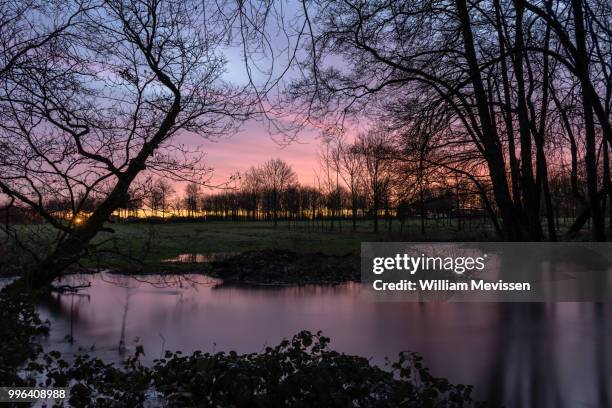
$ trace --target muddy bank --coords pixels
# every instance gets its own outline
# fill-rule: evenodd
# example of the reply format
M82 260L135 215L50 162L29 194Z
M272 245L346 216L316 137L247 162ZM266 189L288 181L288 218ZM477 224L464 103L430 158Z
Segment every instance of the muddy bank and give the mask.
M302 254L286 250L264 250L245 252L227 259L216 261L210 263L211 275L223 279L224 283L233 283L267 285L333 284L360 280L360 258L351 254L340 256L334 256L317 253Z

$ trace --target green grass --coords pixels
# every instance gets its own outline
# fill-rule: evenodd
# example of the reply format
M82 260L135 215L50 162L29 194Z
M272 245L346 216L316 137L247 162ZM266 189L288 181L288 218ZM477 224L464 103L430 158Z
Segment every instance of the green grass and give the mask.
M135 254L140 251L148 252L145 260L155 262L174 257L182 253L240 252L250 250L273 249L286 249L298 252L323 252L329 254L342 254L358 250L361 241L378 237L366 232L342 232L295 230L289 230L286 225L281 224L275 229L271 223L257 222L223 222L213 221L197 223L133 224L113 224L114 234L102 233L96 238L96 242L111 239L105 246Z
M379 221L379 232L374 234L372 220L359 220L356 232L352 231L352 223L348 220L342 221L340 230L337 220L332 232L329 221L312 223L304 221L290 224L283 220L275 229L271 222L220 221L143 223L116 223L108 224L115 232L102 232L93 241L103 252L83 260L83 266L146 272L170 272L193 271L207 266L190 264L170 264L162 262L183 253L243 252L251 250L282 249L305 253L319 252L330 255L359 254L361 241L488 241L497 239L490 223L480 219L464 220L462 230L458 232L455 220L450 225L439 220L427 220L425 234L420 234L420 220L412 219L404 225L401 233L398 220L394 221L390 232L383 219ZM48 225L22 225L22 232L37 238L29 240L42 252L53 247L48 244L56 235ZM589 236L585 230L584 237Z
M362 241L415 241L476 240L478 235L487 241L493 238L492 231L466 232L459 233L452 227L436 226L434 221L430 221L425 235L420 234L418 224L405 225L403 233L399 233L399 223L395 222L390 233L382 221L379 226L380 231L376 234L372 232L372 223L367 221L359 221L357 231L353 232L349 221L343 221L341 232L336 223L332 232L327 222L323 231L319 223L314 230L312 225L305 222L295 225L282 222L275 228L271 222L204 221L189 223L148 223L112 224L115 233L100 233L93 243L101 244L101 248L120 255L105 254L96 260L89 260L85 263L90 265L97 264L102 267L127 267L134 264L129 259L137 259L143 262L142 268L148 270L157 268L168 269L193 269L193 265L168 264L161 262L183 253L245 252L250 250L281 249L304 253L314 253L319 252L330 255L358 254Z

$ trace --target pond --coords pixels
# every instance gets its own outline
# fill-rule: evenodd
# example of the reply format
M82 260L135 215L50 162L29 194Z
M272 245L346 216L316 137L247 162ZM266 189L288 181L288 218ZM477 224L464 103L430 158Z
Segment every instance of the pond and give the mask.
M331 347L343 352L370 357L373 363L384 365L386 355L394 360L400 350L411 350L420 353L434 375L446 377L453 383L474 384L476 397L488 400L492 406L527 407L604 407L612 405L612 304L574 303L541 304L535 303L512 304L508 303L374 303L362 299L360 284L352 283L334 286L270 287L244 287L220 285L218 280L199 275L129 277L115 274L102 274L69 276L64 283L75 284L90 282L91 286L77 293L51 294L39 307L40 315L52 322L52 331L44 346L67 354L87 352L109 360L119 361L131 353L136 345L143 344L148 362L160 356L163 350L256 352L304 329L315 331L320 330L332 339Z

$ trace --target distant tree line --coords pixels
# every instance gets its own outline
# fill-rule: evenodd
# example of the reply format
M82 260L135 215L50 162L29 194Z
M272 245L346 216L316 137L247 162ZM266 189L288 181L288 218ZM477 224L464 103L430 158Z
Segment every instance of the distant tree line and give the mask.
M289 165L278 159L271 160L262 165L234 175L235 185L224 190L208 193L196 184L188 184L183 194L174 200L173 214L184 217L204 219L243 220L269 220L277 224L279 219L290 221L326 221L325 228L333 230L344 228L357 229L358 220L371 220L373 232L380 231L380 223L390 230L393 223L397 223L397 229L404 230L404 223L410 219L418 221L420 230L424 233L427 219L436 219L461 230L462 224L474 218L483 219L500 235L502 226L491 183L484 177L475 184L472 177L429 164L418 166L409 165L399 157L399 153L388 137L377 130L359 134L352 143L335 140L325 143L320 154L320 166L313 185L297 184L297 177ZM561 168L550 173L549 192L552 198L555 229L570 230L583 210L582 204L573 198L571 177ZM546 210L541 207L538 219L546 219ZM584 180L581 174L579 184Z
M501 225L491 183L484 174L475 182L474 176L423 162L414 165L403 160L396 140L378 128L359 134L351 143L341 139L325 139L319 153L319 166L312 185L299 184L296 174L289 164L279 159L271 159L258 166L252 166L245 171L234 173L223 187L211 188L199 183L190 182L181 186L164 178L150 178L132 187L111 218L120 222L128 220L191 221L221 220L232 221L270 221L277 227L279 220L318 229L356 231L359 220L371 221L373 233L386 229L390 231L407 231L407 221L417 222L420 233L426 233L427 220L435 220L437 225L448 226L460 231L475 220L501 235ZM549 173L549 192L552 198L555 229L570 230L584 209L572 193L572 178L563 166ZM100 204L93 194L82 200L79 212L75 213L70 201L50 196L45 204L50 214L78 226ZM13 203L0 209L0 215L6 224L43 223L45 219L29 208ZM584 174L576 175L579 185L584 185ZM546 212L542 207L538 218L546 218Z
M276 226L279 220L310 222L312 227L333 230L356 230L359 220L370 220L374 233L383 229L404 231L406 222L410 220L418 224L420 232L425 233L428 218L459 230L473 220L486 221L488 226L499 232L500 223L491 185L482 180L476 185L469 176L431 165L408 166L387 135L376 129L359 135L351 142L332 138L324 142L319 154L319 166L313 185L300 184L291 166L280 159L272 159L259 166L252 166L245 171L234 173L225 187L213 189L191 182L179 188L164 178L151 179L131 191L127 199L114 214L116 220L142 219L181 220L271 221ZM559 229L571 227L582 208L572 197L572 181L564 171L550 173L550 193L554 200L555 227ZM57 215L72 219L70 204L54 199L47 205ZM30 222L37 217L33 214L28 218L13 211L14 222ZM96 205L94 201L83 205L83 217ZM546 215L542 208L539 216L544 219Z

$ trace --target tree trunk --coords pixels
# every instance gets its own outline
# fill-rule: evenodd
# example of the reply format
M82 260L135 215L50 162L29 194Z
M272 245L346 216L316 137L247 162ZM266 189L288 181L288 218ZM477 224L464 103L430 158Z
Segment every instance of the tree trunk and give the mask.
M356 223L357 219L356 204L356 198L353 192L352 197L352 206L351 210L352 216L352 226L353 232L356 232Z
M510 241L520 241L524 239L524 235L520 222L520 216L515 208L509 191L504 162L498 135L489 113L487 97L483 85L475 50L470 18L465 0L456 0L457 8L465 50L465 57L468 64L476 101L481 130L481 140L483 144L485 159L487 163L493 186L493 192L502 217L504 238Z
M521 153L521 190L523 197L523 209L526 223L529 230L530 238L537 241L541 240L542 232L539 217L539 207L538 196L534 179L532 165L532 147L526 98L523 64L523 51L521 51L524 47L522 22L524 9L518 2L515 2L516 17L515 18L516 31L515 36L515 46L519 51L514 53L514 65L517 87L517 106Z
M90 241L94 238L111 216L129 197L129 187L140 172L145 169L147 160L164 140L174 125L181 108L181 96L179 91L164 73L158 71L157 76L174 94L173 104L150 141L144 144L138 154L133 158L125 171L117 174L117 182L108 195L82 224L74 228L72 232L59 242L52 254L40 262L28 275L27 279L32 288L37 289L49 286L53 280L59 276L69 266L73 264L87 252Z
M502 116L505 123L508 141L509 159L511 174L512 195L515 206L521 207L521 202L520 198L521 194L519 185L520 173L516 156L516 150L514 136L514 126L512 118L511 99L511 94L510 85L508 77L508 69L506 59L505 38L502 29L502 21L501 10L499 0L494 1L496 17L498 42L499 44L501 59L501 74L504 93L504 103L506 107L506 112Z
M590 83L587 51L586 44L586 37L581 0L572 0L573 13L574 19L577 56L575 63L577 73L580 79L585 131L586 145L585 159L587 182L587 187L591 216L593 220L593 241L605 241L605 223L598 192L598 179L596 145L596 136L594 124L593 109L593 99L590 89Z

